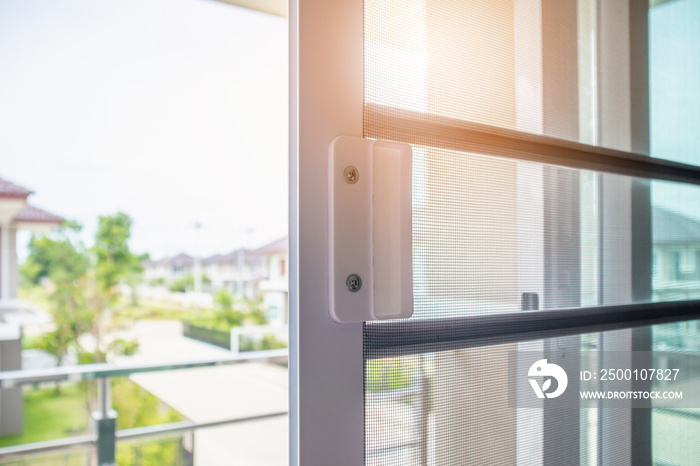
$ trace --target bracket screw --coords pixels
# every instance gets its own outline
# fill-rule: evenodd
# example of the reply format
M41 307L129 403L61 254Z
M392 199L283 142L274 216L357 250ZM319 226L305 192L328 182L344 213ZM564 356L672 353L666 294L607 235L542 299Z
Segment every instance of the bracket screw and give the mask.
M355 184L359 179L359 172L357 168L353 166L347 166L344 171L344 178L347 183L351 184Z
M347 289L351 292L355 292L359 291L362 286L362 281L360 277L356 274L352 274L347 277L346 281L346 285Z

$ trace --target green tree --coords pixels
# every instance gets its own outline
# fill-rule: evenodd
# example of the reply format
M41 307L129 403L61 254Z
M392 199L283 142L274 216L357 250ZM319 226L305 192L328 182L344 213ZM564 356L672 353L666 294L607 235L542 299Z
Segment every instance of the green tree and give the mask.
M28 245L29 255L26 261L21 268L22 278L33 284L39 284L43 278L49 278L56 286L73 283L86 274L89 266L89 258L83 245L77 237L82 228L77 222L67 221L46 235L33 235Z
M46 283L49 290L49 309L52 313L55 329L37 339L35 346L56 356L58 365L73 347L77 351L79 363L102 362L106 359L106 354L132 354L138 350L138 342L118 340L103 348L101 337L106 326L105 311L115 305L119 296L119 284L142 272L141 262L144 257L131 253L128 243L132 222L129 216L123 213L118 213L112 216L100 217L94 246L87 250L77 237L82 227L75 222L67 222L48 234L32 237L29 244L29 257L21 269L23 280L33 284ZM90 350L80 347L79 337L92 331L96 346Z
M129 247L129 240L131 235L132 219L126 214L121 211L114 215L100 217L93 250L95 254L95 271L97 283L103 304L108 307L114 306L119 296L118 284L128 276L135 273L141 273L143 269L141 263L148 255L141 256L132 253Z
M90 261L87 252L77 237L82 227L75 222L67 222L48 234L32 236L29 245L29 257L21 269L22 278L30 283L37 284L46 279L50 282L49 291L49 309L52 313L55 329L42 336L37 343L37 347L55 356L59 365L71 348L76 346L81 335L88 331L92 324L92 313L88 309L85 287Z
M106 348L102 348L102 333L105 331L107 316L117 302L120 296L119 287L120 283L125 282L136 274L140 274L143 270L141 263L148 255L136 255L130 250L129 241L133 222L129 215L119 212L111 216L99 216L98 228L92 250L94 254L94 282L93 306L95 310L95 317L93 325L93 335L95 343L94 355L97 362L104 362Z

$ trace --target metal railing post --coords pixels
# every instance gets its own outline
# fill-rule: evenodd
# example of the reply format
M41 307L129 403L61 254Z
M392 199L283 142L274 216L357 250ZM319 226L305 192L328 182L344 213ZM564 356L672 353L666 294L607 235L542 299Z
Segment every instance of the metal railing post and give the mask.
M189 432L189 443L190 449L187 460L186 465L187 466L194 466L195 450L195 431L193 430Z
M98 399L100 409L92 413L96 435L97 459L97 466L114 466L116 463L116 426L117 414L115 410L111 409L111 402L110 379L105 377L99 379L98 388Z

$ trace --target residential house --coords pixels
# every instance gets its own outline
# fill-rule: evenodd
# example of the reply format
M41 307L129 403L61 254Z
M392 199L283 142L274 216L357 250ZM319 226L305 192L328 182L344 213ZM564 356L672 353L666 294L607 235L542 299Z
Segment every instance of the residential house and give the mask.
M18 230L44 231L60 224L64 219L42 210L28 203L28 199L32 191L0 178L0 371L21 370L21 346L22 326L29 324L49 321L48 314L30 304L18 299L18 265L16 249L16 235ZM23 430L23 407L21 387L0 389L0 435L19 433Z
M144 281L148 284L155 286L160 285L169 285L182 278L192 271L194 263L194 258L186 254L182 253L170 258L163 258L159 260L148 260L143 262L144 270Z
M243 249L239 249L226 254L218 254L202 259L203 274L210 280L209 290L213 293L223 288L236 296L244 296L249 298L253 298L257 295L258 269L257 259L249 255L250 251Z
M700 220L669 210L656 206L652 210L653 246L652 267L654 300L661 301L684 299L700 299Z
M226 290L237 297L254 298L261 297L268 321L272 324L284 324L288 322L288 307L287 303L288 289L288 241L286 237L252 250L238 249L226 254L216 254L200 260L202 277L207 277L202 287L203 292L211 295L222 289ZM173 257L144 262L144 282L147 287L167 287L188 274L195 276L196 259L184 253ZM150 296L157 296L150 292Z
M283 324L289 322L288 293L289 282L288 267L289 255L288 238L285 237L252 251L251 255L261 258L261 267L266 278L260 281L258 286L263 299L263 303L268 321L272 324Z

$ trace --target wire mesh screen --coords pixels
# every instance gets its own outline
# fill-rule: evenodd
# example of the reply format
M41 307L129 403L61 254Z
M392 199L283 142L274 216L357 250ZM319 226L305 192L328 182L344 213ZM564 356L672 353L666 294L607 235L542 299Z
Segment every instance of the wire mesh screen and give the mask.
M414 314L410 321L412 331L436 332L433 319L493 315L538 310L610 305L700 299L700 188L561 167L503 157L485 156L468 140L455 145L450 123L483 125L630 151L648 146L648 91L629 70L646 70L645 45L633 52L634 42L646 44L647 32L666 31L673 21L658 15L654 8L677 9L676 21L693 12L685 0L664 3L651 9L648 31L646 2L634 21L614 3L583 0L560 1L476 0L455 3L445 0L365 0L365 137L410 142L413 148L413 242ZM423 464L630 464L632 456L608 445L630 443L632 426L642 426L653 438L653 459L661 464L692 464L698 453L686 434L679 450L660 446L681 434L674 429L680 421L667 411L648 410L649 416L626 413L628 424L615 432L616 419L600 410L571 407L555 412L524 412L508 402L508 353L532 347L553 358L562 358L570 352L602 347L601 342L626 344L643 330L627 330L454 350L428 344L398 358L394 350L382 353L381 342L372 342L372 353L365 352L365 463L374 465ZM683 123L682 149L667 143L652 126L654 155L698 164L697 142ZM661 98L667 111L670 80L657 72L651 83L651 104ZM664 63L675 42L667 40L652 50L652 63ZM687 83L694 64L677 87L692 107L695 101ZM654 344L681 329L653 330ZM382 323L365 323L365 342L378 338L372 328ZM687 42L692 20L679 30Z
M368 0L365 5L365 99L367 103L424 113L427 120L431 115L447 117L538 134L547 134L578 141L579 61L584 65L591 62L591 51L583 45L578 46L576 2L568 1L566 6L558 7L555 3L545 11L538 2L521 2L510 0L475 0L457 3L443 0L403 0L395 2ZM586 121L583 133L591 133L594 121ZM549 35L543 36L543 22L548 24ZM592 28L592 24L585 25L582 17L582 27ZM549 92L542 100L544 88ZM545 106L551 107L545 115Z
M413 245L414 319L472 316L538 310L690 299L700 299L700 188L677 183L653 182L636 178L497 158L438 148L413 145Z
M507 406L507 378L495 379L499 375L506 375L508 345L495 347L427 354L397 358L371 360L366 362L366 379L370 386L366 395L366 465L446 464L514 464L516 456L516 411Z
M647 365L661 368L677 356L688 379L679 386L685 386L692 397L692 386L700 381L700 344L699 321L694 321L473 348L445 352L426 344L423 353L398 357L385 357L365 361L366 392L365 397L365 465L465 465L542 464L565 465L636 464L634 452L650 447L648 459L654 464L695 465L700 452L697 439L700 434L700 417L695 409L668 409L664 400L648 401L644 408L608 408L596 403L586 404L578 400L552 409L532 409L512 399L513 382L512 359L514 354L548 359L576 375L583 368L592 369L582 361L596 360L606 348L631 349L633 340L646 337L653 352ZM585 392L605 389L607 382L595 379L583 380L569 376L567 391ZM653 390L663 390L668 382L655 381L648 386ZM631 390L640 388L632 381Z
M615 12L588 0L560 2L478 1L455 3L439 0L403 0L396 2L365 0L365 134L381 139L407 141L413 145L414 319L517 312L523 309L554 309L700 298L700 188L560 167L512 159L481 155L478 144L466 138L456 144L452 126L464 122L565 138L584 143L607 143L630 150L635 130L629 121L612 117L634 113L633 85L607 76L621 59L632 67L631 48L610 50L606 48L621 32L608 31L597 24L612 20ZM665 4L651 9L649 24L659 31L670 7ZM684 138L682 160L691 162L700 145ZM606 94L601 88L618 88L623 96ZM678 98L693 97L684 84ZM676 8L677 21L688 8ZM690 33L683 26L679 44ZM654 54L669 42L665 38ZM411 135L411 127L424 129ZM685 84L687 73L677 78Z

